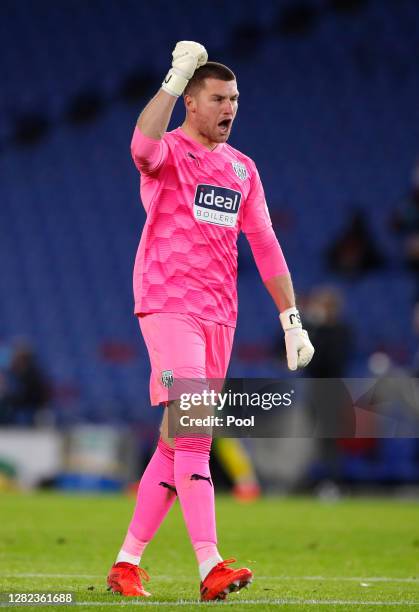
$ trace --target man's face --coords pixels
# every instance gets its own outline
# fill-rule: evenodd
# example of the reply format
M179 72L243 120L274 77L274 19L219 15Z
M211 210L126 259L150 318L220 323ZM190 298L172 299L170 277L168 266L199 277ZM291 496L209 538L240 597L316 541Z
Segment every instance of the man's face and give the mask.
M225 81L209 78L205 80L205 85L199 89L192 95L185 96L185 102L188 115L188 119L197 131L211 142L220 143L226 142L230 135L233 122L237 112L239 94L236 81Z

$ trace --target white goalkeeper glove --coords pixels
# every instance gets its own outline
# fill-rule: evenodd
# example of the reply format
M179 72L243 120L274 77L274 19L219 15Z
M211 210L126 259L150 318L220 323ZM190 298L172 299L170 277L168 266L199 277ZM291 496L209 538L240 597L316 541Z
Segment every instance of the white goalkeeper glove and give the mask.
M208 59L208 55L204 46L196 42L190 41L179 41L176 45L172 55L173 56L172 67L167 74L162 84L162 89L173 96L178 97L182 94L188 82L192 77L196 69L205 64Z
M288 368L293 371L298 368L302 368L308 365L312 358L314 353L314 348L311 343L306 330L302 329L301 319L297 308L293 307L280 313L280 319L285 335L285 340Z

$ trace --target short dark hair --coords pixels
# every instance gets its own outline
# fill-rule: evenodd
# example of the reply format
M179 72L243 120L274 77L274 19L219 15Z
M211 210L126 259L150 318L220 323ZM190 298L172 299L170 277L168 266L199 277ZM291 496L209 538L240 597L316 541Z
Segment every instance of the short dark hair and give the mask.
M236 80L236 76L231 69L220 63L210 61L197 69L184 90L184 94L191 94L195 90L199 89L205 85L205 79L210 78L226 81Z

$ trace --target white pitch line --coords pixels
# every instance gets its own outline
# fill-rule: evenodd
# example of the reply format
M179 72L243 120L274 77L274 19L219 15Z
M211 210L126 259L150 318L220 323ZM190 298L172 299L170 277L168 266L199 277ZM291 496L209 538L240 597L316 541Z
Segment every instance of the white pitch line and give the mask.
M298 576L280 575L274 576L260 575L256 575L254 580L275 581L321 581L340 582L344 581L355 582L373 582L414 583L419 584L419 577L406 578L381 576L364 577L360 576L356 577L344 576ZM104 574L70 574L36 573L10 573L1 575L5 578L55 578L59 579L66 578L78 578L95 579L104 578ZM184 576L156 575L155 580L164 580L189 581L192 579Z
M253 599L249 600L239 599L236 601L226 601L222 602L223 607L227 605L255 605L266 604L278 606L287 605L323 605L328 606L332 605L343 606L396 606L419 606L419 601L377 601L337 600L297 599ZM187 601L173 601L169 602L155 601L134 601L102 602L76 602L72 605L83 606L130 606L134 605L143 606L162 606L177 607L195 605L213 605L213 602L199 602L195 600Z
M7 574L2 574L3 577L10 578L17 578L21 577L26 578L61 578L103 578L103 575L76 574L72 574L42 573L9 573Z
M360 600L329 600L307 599L268 599L251 599L247 600L243 599L231 600L222 602L223 607L227 605L233 606L236 605L255 605L266 604L278 606L287 605L321 605L328 606L332 605L345 606L419 606L419 601L410 601L406 600L392 601L380 601L374 600L370 601ZM200 602L196 600L166 601L152 601L134 600L130 599L129 601L121 600L116 602L96 601L91 601L75 602L70 605L95 607L104 606L155 606L178 607L194 605L213 605L213 602ZM0 607L6 607L10 604L0 603Z
M376 577L350 577L346 576L342 577L312 576L292 576L281 575L277 576L255 576L255 579L268 580L280 580L289 581L293 580L314 581L335 581L339 582L343 581L366 582L386 582L409 583L415 583L419 584L419 578L408 578L386 577L374 576Z

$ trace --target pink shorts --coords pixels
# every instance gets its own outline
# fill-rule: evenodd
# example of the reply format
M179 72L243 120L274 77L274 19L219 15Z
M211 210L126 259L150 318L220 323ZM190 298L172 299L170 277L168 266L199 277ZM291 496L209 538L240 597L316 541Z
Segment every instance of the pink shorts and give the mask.
M147 348L151 364L150 393L151 404L154 405L174 399L179 399L169 394L174 382L186 379L190 380L225 379L231 353L235 329L222 324L202 319L192 315L177 313L152 313L139 316L139 323Z

